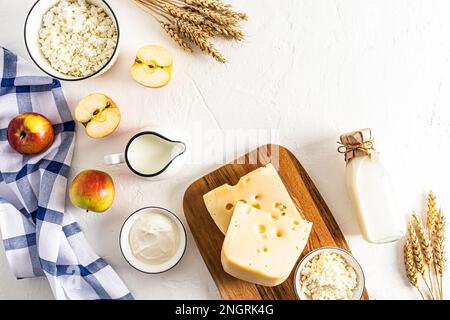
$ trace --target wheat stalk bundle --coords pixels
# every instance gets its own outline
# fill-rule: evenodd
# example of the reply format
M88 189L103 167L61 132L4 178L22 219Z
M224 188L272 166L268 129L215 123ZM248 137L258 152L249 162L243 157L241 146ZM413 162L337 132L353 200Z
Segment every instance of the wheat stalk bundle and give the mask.
M432 299L443 299L443 275L446 269L445 234L445 217L442 210L437 210L436 199L435 195L430 191L427 195L427 201L426 224L414 212L408 226L408 233L404 245L404 261L406 273L409 283L417 289L424 300L424 294L420 289L418 275L420 274L425 284ZM433 285L433 272L436 285L435 289Z
M225 63L226 59L223 56L213 45L211 39L217 36L221 36L230 39L241 41L244 39L244 34L239 25L241 21L249 19L246 14L234 11L232 7L221 0L131 0L138 6L157 20L160 25L174 42L185 51L192 52L192 46L196 46L204 53L209 55L221 63Z

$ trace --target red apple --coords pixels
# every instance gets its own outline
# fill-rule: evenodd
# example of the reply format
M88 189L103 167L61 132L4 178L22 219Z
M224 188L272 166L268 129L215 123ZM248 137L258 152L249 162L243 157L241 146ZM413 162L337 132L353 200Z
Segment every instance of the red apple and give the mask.
M8 126L7 133L8 142L13 149L22 154L37 154L42 152L52 144L54 140L54 131L51 123L46 117L40 114L32 112L28 112L19 115L12 119Z
M72 182L69 192L69 196L71 201L74 206L84 209L87 211L99 212L103 212L110 208L114 201L115 191L113 180L107 173L97 170L85 170L78 174Z

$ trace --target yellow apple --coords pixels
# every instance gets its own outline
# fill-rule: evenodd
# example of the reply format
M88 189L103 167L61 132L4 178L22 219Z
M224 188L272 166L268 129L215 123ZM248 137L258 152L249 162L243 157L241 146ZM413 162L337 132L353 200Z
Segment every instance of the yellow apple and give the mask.
M99 93L93 93L83 98L78 104L75 110L75 119L84 125L88 136L95 138L101 138L110 134L118 127L121 117L119 109L115 103L110 98L103 94Z
M131 69L131 74L134 80L146 87L157 88L165 86L170 81L172 72L173 58L170 52L166 49L156 45L148 45L139 49L136 56L135 61Z

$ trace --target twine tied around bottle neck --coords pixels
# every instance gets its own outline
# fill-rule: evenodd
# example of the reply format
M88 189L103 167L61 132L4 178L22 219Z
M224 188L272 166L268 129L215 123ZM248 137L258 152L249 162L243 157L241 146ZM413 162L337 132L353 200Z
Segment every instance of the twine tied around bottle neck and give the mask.
M374 141L372 137L371 130L368 128L348 133L341 135L339 143L340 145L337 149L338 152L345 155L345 160L348 164L350 160L356 157L367 156L371 157L375 152L374 145Z

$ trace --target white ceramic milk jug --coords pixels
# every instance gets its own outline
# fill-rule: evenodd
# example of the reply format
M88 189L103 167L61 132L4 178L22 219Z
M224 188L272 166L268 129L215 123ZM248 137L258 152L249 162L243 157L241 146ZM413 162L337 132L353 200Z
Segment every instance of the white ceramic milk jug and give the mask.
M179 171L185 161L186 144L181 141L172 140L155 131L142 131L133 136L128 142L124 152L119 154L113 154L104 156L104 162L108 165L115 165L125 163L132 172L138 176L152 180L159 180L169 178Z

